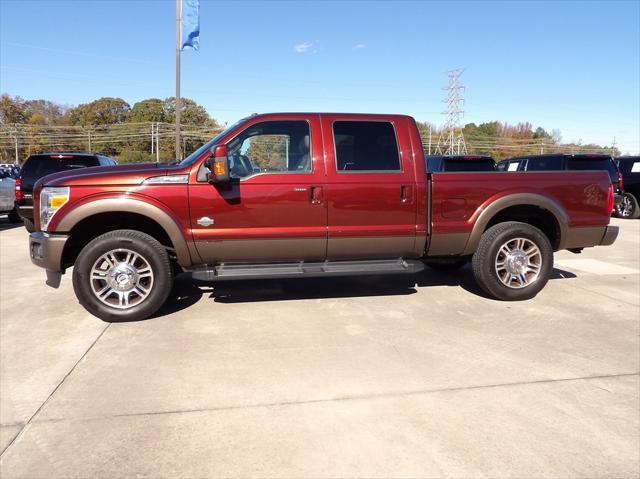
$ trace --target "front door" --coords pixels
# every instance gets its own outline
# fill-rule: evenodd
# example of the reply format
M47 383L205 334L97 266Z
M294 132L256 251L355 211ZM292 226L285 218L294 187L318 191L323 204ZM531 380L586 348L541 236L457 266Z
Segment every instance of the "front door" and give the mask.
M189 196L193 239L202 260L208 263L241 262L255 262L320 261L325 259L327 242L327 215L321 135L318 116L293 115L281 120L256 120L227 142L231 183L214 185L202 182L191 183Z

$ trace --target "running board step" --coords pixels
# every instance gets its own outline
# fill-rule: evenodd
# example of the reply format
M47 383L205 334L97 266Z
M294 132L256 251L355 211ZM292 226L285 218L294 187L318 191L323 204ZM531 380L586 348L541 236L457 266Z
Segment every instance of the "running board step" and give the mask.
M366 275L385 274L408 274L420 272L425 266L421 260L407 260L400 258L389 260L337 261L288 263L258 264L223 264L216 266L208 266L192 270L193 279L205 281L277 278Z

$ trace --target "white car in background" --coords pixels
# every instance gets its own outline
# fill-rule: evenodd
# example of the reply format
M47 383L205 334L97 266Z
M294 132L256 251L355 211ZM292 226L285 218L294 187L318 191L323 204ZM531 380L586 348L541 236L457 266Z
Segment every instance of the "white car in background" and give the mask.
M0 215L7 214L10 222L15 223L22 222L16 210L15 203L15 179L11 177L11 174L9 170L0 168Z

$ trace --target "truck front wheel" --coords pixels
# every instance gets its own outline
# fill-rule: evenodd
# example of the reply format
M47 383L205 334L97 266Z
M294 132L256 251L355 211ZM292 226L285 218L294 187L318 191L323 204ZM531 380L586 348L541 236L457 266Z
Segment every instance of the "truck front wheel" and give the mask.
M478 248L473 256L472 261L473 270L476 280L482 289L490 295L498 299L510 301L531 299L546 285L553 268L553 250L548 238L537 228L528 224L519 222L504 222L496 225L488 229L482 236Z
M116 230L99 236L86 245L79 254L73 269L73 287L79 302L87 311L105 321L111 322L124 321L134 321L147 318L164 304L172 288L173 274L169 258L165 248L154 238L142 232L131 230Z

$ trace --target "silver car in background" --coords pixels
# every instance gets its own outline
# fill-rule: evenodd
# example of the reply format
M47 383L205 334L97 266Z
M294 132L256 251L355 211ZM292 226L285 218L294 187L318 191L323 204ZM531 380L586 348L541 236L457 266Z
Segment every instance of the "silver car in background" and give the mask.
M10 223L15 223L22 222L17 212L15 204L15 180L12 176L11 170L3 168L0 168L0 215L7 214Z

